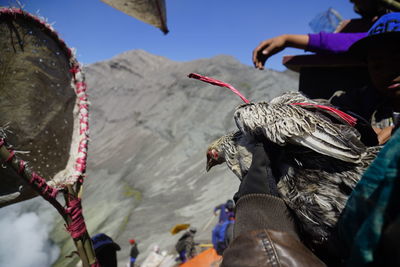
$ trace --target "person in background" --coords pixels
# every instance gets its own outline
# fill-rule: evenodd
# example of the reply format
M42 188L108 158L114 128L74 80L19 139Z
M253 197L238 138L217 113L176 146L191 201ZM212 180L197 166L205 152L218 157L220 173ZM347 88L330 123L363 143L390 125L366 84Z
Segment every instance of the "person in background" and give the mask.
M282 35L262 42L253 52L253 61L256 68L263 69L266 60L271 56L277 53L287 47L295 47L318 53L328 53L332 54L347 53L352 44L367 36L367 32L363 33L326 33L322 32L318 34L300 35ZM387 105L383 96L373 87L367 79L366 84L368 85L358 88L345 88L346 91L338 90L329 100L330 103L346 113L359 116L373 126L379 144L383 144L387 141L387 137L390 136L390 125L391 111L387 109Z
M319 53L345 53L353 43L365 37L368 33L331 33L322 32L315 34L285 34L262 41L253 51L252 57L254 66L262 71L268 58L278 53L288 47L303 49L307 51ZM374 22L381 16L389 12L400 11L400 1L396 0L392 1L382 0L350 0L354 5L354 10L364 18Z
M227 220L223 222L218 223L214 228L212 232L212 243L214 248L218 255L222 255L224 251L228 246L232 239L233 235L234 219L235 221L235 219L232 213Z
M195 246L196 244L194 240L194 237L197 231L197 229L193 227L192 227L182 235L179 239L175 247L177 252L180 256L176 259L179 260L183 263L192 258L196 255L196 251Z
M228 220L230 216L231 217L234 217L234 204L233 200L229 199L224 203L219 205L214 208L214 213L215 217L217 215L217 211L220 210L218 223L222 223Z
M387 107L393 111L392 124L386 137L389 141L381 150L377 157L365 173L350 196L338 222L338 248L341 248L340 254L344 257L349 266L400 266L399 240L400 226L400 209L400 133L398 129L400 124L400 13L392 13L382 16L372 27L368 32L368 36L358 41L350 48L350 52L355 56L367 62L368 69L371 80L377 90L387 101Z
M130 267L134 267L135 265L136 260L139 254L139 251L137 247L137 243L134 239L130 239L129 242L131 246L130 253Z
M391 135L394 125L395 115L392 109L392 104L388 103L390 99L383 91L378 88L376 82L372 80L373 76L370 75L372 83L366 79L366 85L359 88L346 88L346 91L338 91L329 99L330 103L345 112L351 114L360 116L373 126L374 131L377 136L377 143L381 145L385 143ZM268 58L286 47L295 47L319 53L347 53L351 55L352 51L349 51L353 44L366 37L369 32L361 33L326 33L322 32L318 34L300 35L283 35L263 41L253 52L253 61L256 68L263 69L265 62ZM400 10L400 1L393 1L389 5L386 0L369 0L365 1L353 1L358 10L364 15L368 17L374 15L374 20L383 14L396 10ZM374 74L376 78L381 74Z
M400 43L400 12L394 12L383 16L372 26L365 38L361 39L350 47L349 52L351 55L365 61L367 65L371 82L379 96L384 100L386 109L389 110L391 115L382 131L387 131L384 137L383 143L388 140L393 130L399 127L400 115L400 53L399 49Z
M99 233L91 238L95 252L96 257L101 267L117 267L117 252L121 249L119 245L112 240L112 238L107 235L103 233Z

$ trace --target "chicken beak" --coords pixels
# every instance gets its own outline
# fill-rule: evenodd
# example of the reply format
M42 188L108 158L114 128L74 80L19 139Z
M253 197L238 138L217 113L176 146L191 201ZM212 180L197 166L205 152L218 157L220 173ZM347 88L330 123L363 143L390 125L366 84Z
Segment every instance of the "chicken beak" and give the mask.
M206 171L208 172L215 164L214 160L210 157L207 156L207 158Z

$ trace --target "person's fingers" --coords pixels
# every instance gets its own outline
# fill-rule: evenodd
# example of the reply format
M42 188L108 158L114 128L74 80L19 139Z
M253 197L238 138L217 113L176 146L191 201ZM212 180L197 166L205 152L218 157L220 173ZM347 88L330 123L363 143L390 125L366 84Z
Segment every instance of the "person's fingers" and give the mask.
M256 63L256 68L262 70L264 69L264 65L266 60L266 58L264 58L261 54L258 58L257 65Z
M380 145L382 145L386 143L390 138L392 133L393 127L394 126L390 126L381 130L381 131L378 135L378 140Z
M277 53L283 49L281 42L276 38L272 38L274 39L269 39L262 42L253 50L253 65L258 69L263 70L265 66L265 63L269 57L270 57Z
M275 43L271 43L270 45L261 51L261 54L267 58L274 54L275 54L275 52L278 48L276 44Z
M378 134L383 130L380 128L376 127L372 127L376 134Z
M262 57L262 51L266 49L270 45L271 41L272 40L266 40L262 42L253 50L252 58L253 62L253 65L257 68L259 68L261 66L263 66ZM260 57L261 55L261 59Z
M257 58L258 62L258 69L263 70L265 66L265 64L269 57L273 55L275 50L277 49L275 45L273 43L266 48L260 51Z
M257 66L257 62L258 62L257 58L257 54L258 52L257 48L253 50L252 57L253 64L256 68Z
M259 55L258 56L259 52L258 50L254 50L253 53L252 58L253 64L257 69L259 66L259 57L258 59Z
M263 64L264 66L262 59L261 60L258 56L255 60L254 64L255 68L259 69L263 69Z
M259 69L263 69L264 68L264 64L267 58L267 56L265 56L263 51L265 50L261 50L257 52L258 53L254 55L254 57L253 62L255 67Z

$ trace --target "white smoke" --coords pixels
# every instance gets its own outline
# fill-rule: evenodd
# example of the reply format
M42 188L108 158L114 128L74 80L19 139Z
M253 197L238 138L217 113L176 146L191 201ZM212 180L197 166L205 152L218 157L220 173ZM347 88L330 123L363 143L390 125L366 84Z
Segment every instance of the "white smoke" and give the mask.
M49 267L59 257L59 248L49 240L49 235L52 228L51 221L54 220L54 212L48 212L49 207L47 205L43 210L43 204L36 202L39 201L43 202L43 199L35 199L0 209L0 267L12 266L15 267ZM32 206L41 207L40 211L32 211Z

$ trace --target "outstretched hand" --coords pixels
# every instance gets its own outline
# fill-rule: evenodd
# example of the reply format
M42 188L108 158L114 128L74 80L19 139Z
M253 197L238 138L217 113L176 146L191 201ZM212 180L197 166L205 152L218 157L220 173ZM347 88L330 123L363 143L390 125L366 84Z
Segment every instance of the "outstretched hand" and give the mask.
M281 51L286 47L286 35L282 35L273 38L262 41L253 51L253 63L255 67L256 68L262 70L264 69L265 63L268 58Z
M262 41L253 51L253 56L252 58L255 68L262 70L264 69L265 63L268 58L278 53L287 47L290 47L302 49L308 48L309 36L305 34L301 35L289 34L285 34L279 36Z

